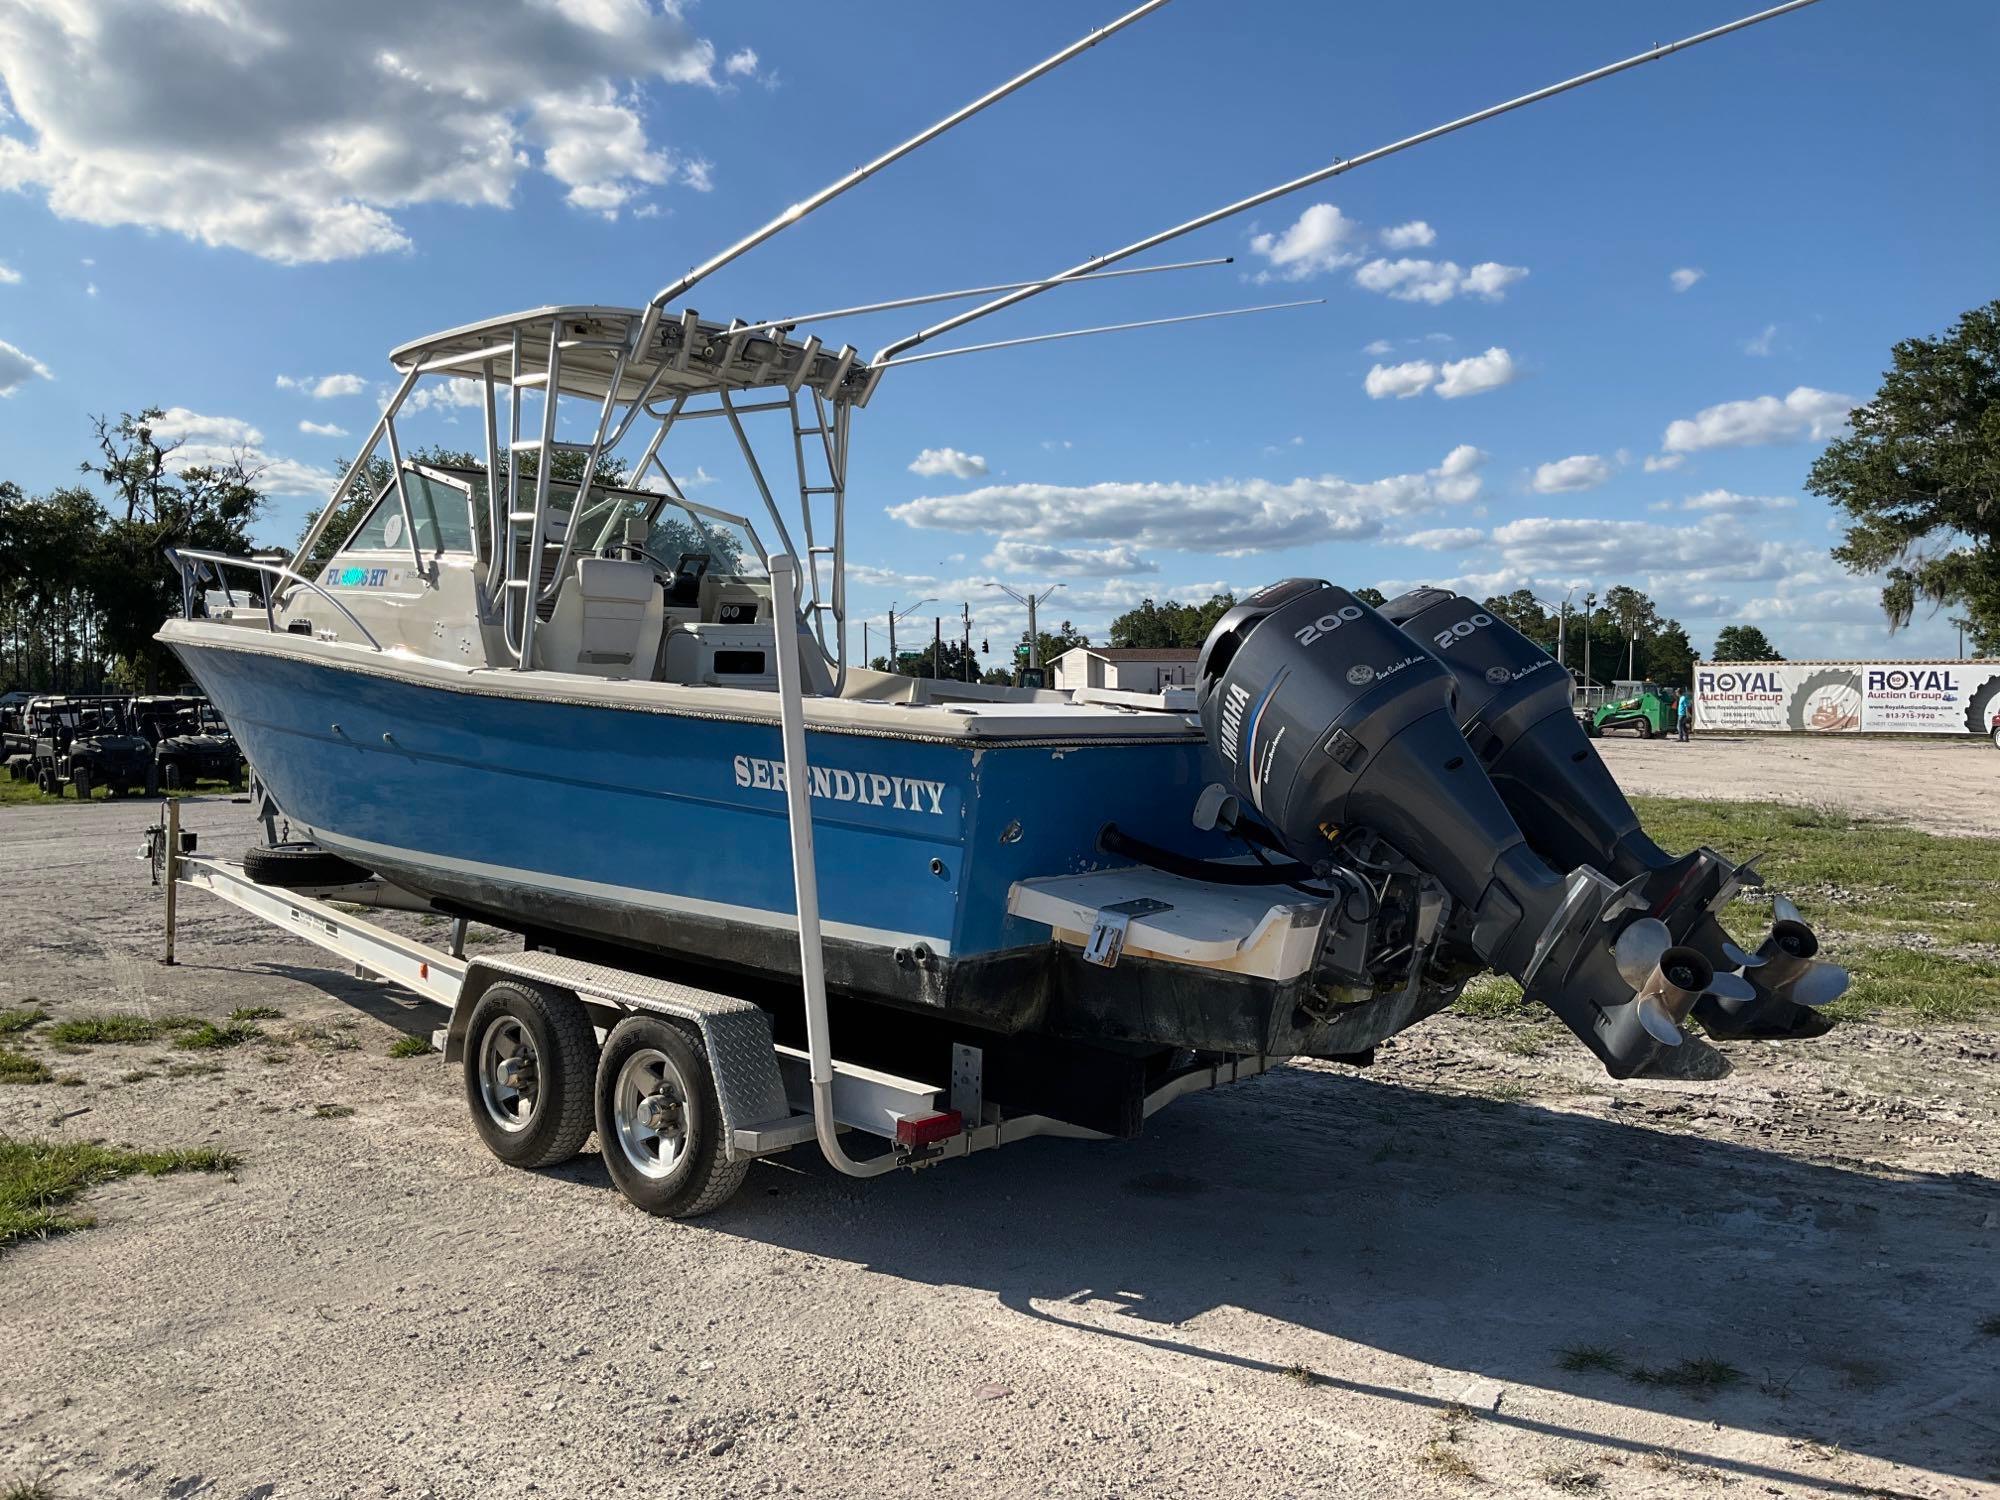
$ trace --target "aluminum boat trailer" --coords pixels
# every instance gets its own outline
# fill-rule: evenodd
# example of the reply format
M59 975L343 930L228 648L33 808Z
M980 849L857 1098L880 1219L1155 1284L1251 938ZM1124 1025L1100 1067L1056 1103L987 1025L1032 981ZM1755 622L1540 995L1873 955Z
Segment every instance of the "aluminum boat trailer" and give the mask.
M423 943L355 913L354 906L433 911L428 903L377 880L362 885L283 887L258 881L241 863L198 852L171 800L146 850L165 892L165 963L174 963L179 892L205 891L445 1010L432 1044L463 1069L473 1125L495 1155L515 1166L540 1167L574 1157L595 1129L613 1182L638 1206L668 1217L690 1217L719 1207L739 1186L750 1162L814 1140L836 1170L861 1177L928 1165L1038 1136L1110 1140L1114 1133L1041 1113L1007 1113L985 1097L983 1047L954 1041L947 1081L908 1078L832 1055L805 764L798 646L780 630L777 652L790 837L798 905L807 1047L777 1041L771 1012L745 997L545 951L465 956L465 919L455 918L448 948ZM1137 1124L1179 1097L1261 1074L1277 1060L1267 1056L1196 1056L1157 1079L1134 1101ZM793 609L796 563L772 559L781 612ZM845 1133L879 1138L887 1149L857 1159L842 1140Z

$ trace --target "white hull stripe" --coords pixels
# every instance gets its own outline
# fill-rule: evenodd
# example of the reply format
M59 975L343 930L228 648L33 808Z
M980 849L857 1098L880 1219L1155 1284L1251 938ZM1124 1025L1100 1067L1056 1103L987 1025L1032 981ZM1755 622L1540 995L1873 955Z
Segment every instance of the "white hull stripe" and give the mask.
M356 857L363 864L371 857L392 859L409 866L498 881L530 888L543 888L609 903L735 922L797 933L797 918L786 913L587 880L410 850L310 828L307 834L330 849ZM821 928L827 936L885 948L907 947L921 942L941 957L951 954L949 940L937 936L900 932L822 919Z

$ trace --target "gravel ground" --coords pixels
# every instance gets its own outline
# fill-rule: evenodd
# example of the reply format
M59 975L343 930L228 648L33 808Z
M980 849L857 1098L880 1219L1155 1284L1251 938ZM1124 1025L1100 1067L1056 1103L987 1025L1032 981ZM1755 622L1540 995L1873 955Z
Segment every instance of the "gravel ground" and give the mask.
M168 1072L195 1057L153 1045L42 1055L81 1085L0 1088L0 1131L20 1136L240 1149L239 1175L126 1181L88 1195L99 1227L0 1258L0 1486L42 1475L55 1496L667 1496L1712 1495L1993 1495L2000 1465L2000 1283L2000 1030L1959 1026L1912 1032L1853 1025L1808 1046L1734 1045L1721 1083L1613 1082L1549 1027L1441 1018L1395 1041L1368 1072L1304 1065L1172 1106L1137 1144L1035 1142L924 1173L853 1183L802 1151L756 1167L733 1204L697 1223L657 1222L623 1203L593 1153L538 1175L505 1169L480 1148L443 1060L386 1057L399 1034L428 1034L436 1015L209 898L186 902L179 968L156 965L161 902L129 857L151 812L138 805L0 807L0 1001L36 997L57 1016L112 1010L213 1015L268 1004L284 1015L209 1072ZM1715 771L1724 748L1613 744L1614 766L1649 788L1685 758ZM248 843L246 809L217 798L185 808L209 850ZM1708 1388L1632 1377L1706 1357L1741 1375ZM1563 1369L1559 1350L1597 1345L1624 1369Z
M1645 741L1629 735L1610 735L1595 742L1628 793L1729 800L1771 800L1834 807L1858 815L1906 824L1936 834L2000 837L2000 748L1971 736L1933 740L1913 736L1853 738L1788 735L1733 736L1704 734L1684 745L1671 739Z

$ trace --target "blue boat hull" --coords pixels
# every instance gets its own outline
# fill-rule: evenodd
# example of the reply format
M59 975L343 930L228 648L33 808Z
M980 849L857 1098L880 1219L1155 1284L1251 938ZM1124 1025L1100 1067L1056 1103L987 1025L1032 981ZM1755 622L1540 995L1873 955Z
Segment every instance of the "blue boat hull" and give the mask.
M796 975L798 956L779 734L775 724L442 688L381 672L180 640L173 645L235 731L240 744L292 824L329 847L451 909L495 920L541 940L572 940L772 976ZM1190 826L1187 811L1209 775L1198 738L1112 743L983 742L813 730L806 739L830 984L848 994L949 1013L1002 1031L1049 1026L1068 989L1047 927L1007 914L1008 891L1015 881L1101 866L1095 835L1106 821L1191 855L1226 852ZM1146 1032L1096 994L1085 1007L1093 1034L1138 1038ZM1272 1024L1261 1003L1226 1026L1251 1051ZM1233 1016L1249 1004L1222 983L1218 1003ZM1203 1045L1180 1018L1170 1042Z

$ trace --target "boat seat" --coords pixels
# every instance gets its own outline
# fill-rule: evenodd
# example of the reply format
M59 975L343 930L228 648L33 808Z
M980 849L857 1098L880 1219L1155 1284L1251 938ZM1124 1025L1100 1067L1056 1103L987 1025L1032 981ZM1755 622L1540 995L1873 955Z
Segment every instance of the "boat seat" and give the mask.
M537 664L544 669L605 677L650 678L659 649L663 622L662 591L651 563L583 556L562 587L549 620L536 633Z

